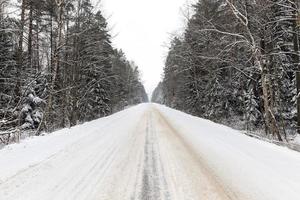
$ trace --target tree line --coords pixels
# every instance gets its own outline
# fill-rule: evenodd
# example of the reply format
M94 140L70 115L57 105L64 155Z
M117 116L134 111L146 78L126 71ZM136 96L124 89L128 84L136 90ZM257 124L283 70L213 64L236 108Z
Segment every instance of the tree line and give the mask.
M193 5L194 13L188 20L187 27L184 34L173 38L165 64L163 80L155 90L152 100L192 114L219 122L233 125L239 122L245 130L264 130L268 136L281 140L288 140L290 136L300 133L300 94L299 35L300 18L299 16L299 0L200 0Z
M127 60L125 54L112 46L107 22L100 10L96 9L89 0L25 0L19 1L17 6L12 10L17 10L19 14L10 14L11 1L7 0L0 0L0 139L2 143L8 143L12 140L17 140L29 130L38 136L43 131L49 132L59 128L73 126L80 123L108 115L130 105L148 101L146 93L140 79L138 68L134 63Z

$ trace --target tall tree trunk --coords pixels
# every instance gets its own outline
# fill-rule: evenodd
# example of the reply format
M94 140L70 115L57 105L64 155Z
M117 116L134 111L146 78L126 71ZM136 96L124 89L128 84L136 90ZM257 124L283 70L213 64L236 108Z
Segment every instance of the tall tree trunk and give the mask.
M21 76L23 68L23 38L25 22L25 14L26 4L26 0L24 0L22 1L21 12L20 28L19 33L19 39L17 53L17 63L16 76L17 80L15 90L15 98L17 105L16 103L16 108L18 108L20 104L22 99L21 84ZM21 128L21 111L18 115L18 130L17 137L17 141L15 142L19 142L21 133L20 126Z
M266 62L265 53L265 49L266 49L264 40L262 37L261 42L261 56L262 62L260 59L258 63L261 67L261 78L263 95L264 107L265 116L265 120L267 131L268 132L269 132L274 136L280 141L282 141L282 137L281 137L279 128L274 112L273 108L274 104L272 102L273 97L272 96L272 91L269 68Z
M36 61L35 63L37 72L40 72L41 71L40 64L40 55L39 52L40 54L39 50L40 51L39 47L40 49L39 44L39 23L40 23L39 19L36 19Z
M63 113L62 126L65 127L70 127L69 110L68 110L70 103L70 92L69 88L71 84L70 83L70 71L69 69L70 67L68 62L69 58L69 51L67 50L64 55L64 64L65 62L63 69L62 68L63 74L62 87L64 90L63 94L64 96L63 100L62 98ZM69 48L69 18L67 17L66 21L66 25L65 42L66 47ZM66 11L66 17L67 15L68 17L68 11Z
M299 48L299 44L298 25L298 21L300 18L298 15L298 9L297 0L293 0L294 17L293 24L293 32L294 38L293 36L294 42L293 40L294 52L294 61L296 72L296 78L297 96L297 131L299 135L300 133L300 61Z
M80 57L78 36L77 35L74 39L74 60L75 62L73 66L72 67L72 75L71 79L73 84L72 87L73 87L71 90L72 103L71 118L71 126L73 126L77 124L79 118L78 101L79 97L78 96L77 86L78 82L80 79L79 62L80 62L79 57Z
M53 70L52 71L53 63L53 51L54 53L53 48L53 14L51 11L50 16L50 63L48 71L49 74L51 74Z
M17 53L17 68L16 72L17 82L15 90L16 100L17 102L20 101L21 97L21 77L20 79L21 72L23 68L23 39L24 41L23 33L24 35L25 18L26 0L24 0L22 1L21 12L21 16L19 33L19 37Z
M31 69L32 67L32 46L33 30L33 8L32 1L30 1L29 14L29 25L28 42L28 65Z
M49 90L49 94L48 99L44 122L46 131L48 131L49 133L50 129L49 122L52 120L51 117L52 110L53 98L56 82L58 75L59 71L60 60L60 56L63 45L62 44L62 34L63 24L64 0L59 0L61 1L57 2L57 6L59 10L58 17L58 32L57 45L54 57L54 67L52 72L51 73L52 78Z
M76 83L77 85L80 79L80 72L79 65L80 67L80 62L79 57L80 59L79 40L79 34L76 34L73 41L74 47L73 46L74 50L73 59L75 61L73 66L72 67L72 74L71 79L73 84L72 87L73 87L70 91L72 99L71 101L72 107L70 116L71 120L70 119L71 126L73 126L77 124L79 119L79 114L78 103L79 105L78 98L79 100L77 88ZM79 33L80 29L80 22L81 4L81 0L78 0L76 21L75 28L76 28L75 32L78 33Z
M255 12L252 6L256 2L251 0L246 0L245 4L247 13L246 18L247 18L246 29L247 33L250 38L252 49L255 66L256 65L259 67L261 72L262 94L264 109L264 115L266 127L266 132L269 133L278 138L279 141L282 141L282 136L281 138L280 132L274 112L273 93L271 85L270 74L270 70L266 60L266 48L264 36L266 34L262 32L261 36L260 47L258 48L255 40L253 34L252 22L251 15ZM261 29L264 30L264 27Z

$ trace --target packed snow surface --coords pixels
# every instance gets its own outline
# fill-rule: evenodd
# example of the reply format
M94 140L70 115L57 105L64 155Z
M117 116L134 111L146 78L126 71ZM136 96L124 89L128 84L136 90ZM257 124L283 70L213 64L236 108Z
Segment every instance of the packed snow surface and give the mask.
M110 116L68 129L64 129L49 135L31 138L24 140L19 144L10 145L0 150L0 199L11 200L116 200L190 200L194 199L219 200L233 199L248 200L299 200L300 192L300 153L246 136L230 128L156 104L141 104Z

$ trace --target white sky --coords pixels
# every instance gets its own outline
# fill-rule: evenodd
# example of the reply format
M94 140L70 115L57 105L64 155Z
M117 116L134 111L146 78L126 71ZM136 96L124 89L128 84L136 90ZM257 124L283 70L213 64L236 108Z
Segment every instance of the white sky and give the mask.
M108 20L109 25L112 29L112 35L115 36L112 41L115 47L123 50L129 60L133 60L138 65L142 75L142 79L148 94L152 92L160 80L163 70L165 58L168 50L166 46L169 42L170 34L183 29L184 23L184 18L181 10L187 5L187 0L101 0L101 9Z

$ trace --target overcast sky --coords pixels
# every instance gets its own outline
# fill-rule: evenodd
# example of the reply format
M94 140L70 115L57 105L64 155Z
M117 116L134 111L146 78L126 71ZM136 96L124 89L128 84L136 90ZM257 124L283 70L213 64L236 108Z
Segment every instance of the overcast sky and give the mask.
M187 3L187 0L101 0L101 9L108 18L109 26L112 27L113 42L114 46L124 51L128 59L133 61L138 65L142 75L142 80L149 95L160 81L162 75L164 63L167 51L165 44L169 42L170 34L178 32L184 27L184 18L181 11Z

